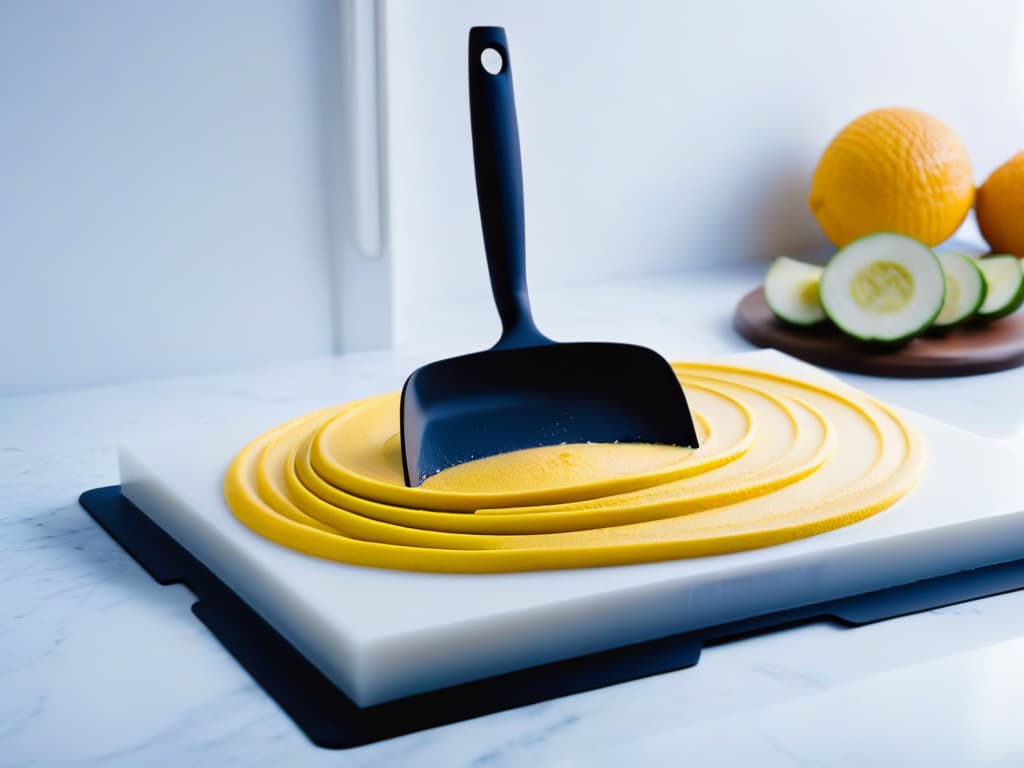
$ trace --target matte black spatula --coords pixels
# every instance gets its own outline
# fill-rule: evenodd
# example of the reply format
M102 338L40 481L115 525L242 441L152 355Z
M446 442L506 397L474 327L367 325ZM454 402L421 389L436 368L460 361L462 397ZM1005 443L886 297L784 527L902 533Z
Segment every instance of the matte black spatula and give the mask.
M470 108L478 200L492 290L503 327L501 338L491 350L432 363L415 371L404 384L401 401L401 439L406 484L416 486L438 471L470 460L524 448L563 443L602 442L643 442L695 447L699 446L686 398L668 362L648 348L620 343L555 343L536 328L529 304L525 271L523 199L520 152L508 47L503 27L475 27L469 34L469 74Z

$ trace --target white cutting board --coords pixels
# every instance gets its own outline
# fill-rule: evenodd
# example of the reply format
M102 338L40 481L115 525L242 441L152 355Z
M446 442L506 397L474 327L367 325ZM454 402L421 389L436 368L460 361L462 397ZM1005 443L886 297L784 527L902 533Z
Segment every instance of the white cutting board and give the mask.
M632 566L496 575L455 575L412 573L349 566L304 555L271 543L235 520L221 494L223 472L238 449L269 426L266 418L254 413L252 424L237 429L183 433L137 441L120 449L122 492L232 588L361 706L365 706L502 672L763 613L1024 557L1024 441L985 438L911 412L905 414L926 439L930 456L923 481L913 493L893 507L861 523L826 534L770 548L720 556ZM836 380L830 375L772 350L725 357L736 363L827 382Z

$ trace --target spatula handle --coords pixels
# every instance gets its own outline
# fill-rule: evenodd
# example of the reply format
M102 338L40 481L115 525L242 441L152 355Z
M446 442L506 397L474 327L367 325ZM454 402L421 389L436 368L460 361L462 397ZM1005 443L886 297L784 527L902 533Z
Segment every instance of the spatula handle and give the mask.
M525 242L521 159L509 53L505 30L500 27L475 27L470 30L468 60L471 121L477 193L485 248L492 290L503 327L502 335L495 348L514 348L551 343L536 327L530 307L525 268Z

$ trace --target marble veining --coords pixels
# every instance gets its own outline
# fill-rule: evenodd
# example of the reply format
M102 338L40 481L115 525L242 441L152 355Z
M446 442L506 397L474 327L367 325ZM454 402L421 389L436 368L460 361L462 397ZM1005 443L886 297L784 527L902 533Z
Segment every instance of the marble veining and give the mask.
M231 374L134 383L0 400L0 766L104 765L281 766L756 765L760 766L961 765L1024 765L1024 735L1017 722L1024 703L1024 592L1012 593L855 629L816 624L707 648L697 667L339 752L314 748L189 612L192 596L181 586L160 587L113 543L76 504L81 490L118 482L114 447L134 435L186 427L227 425L259 409L271 423L334 402L399 387L410 370L431 358L487 346L498 327L486 302L470 303L422 320L423 335L394 353L369 353ZM602 338L641 341L679 359L747 349L728 329L728 309L752 282L753 270L627 281L535 296L540 324L558 338ZM848 377L871 392L986 434L1009 436L1020 433L1024 408L1008 412L1005 404L1018 402L1024 375L1018 371L939 382L894 382Z

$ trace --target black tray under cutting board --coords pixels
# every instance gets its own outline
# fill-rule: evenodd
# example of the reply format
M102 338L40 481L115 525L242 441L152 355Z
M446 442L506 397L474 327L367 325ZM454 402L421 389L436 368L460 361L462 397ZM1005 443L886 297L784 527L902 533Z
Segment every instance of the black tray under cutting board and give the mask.
M697 665L704 645L820 620L835 621L851 627L1024 588L1024 560L989 566L873 592L764 615L517 671L364 708L355 704L227 586L121 494L119 485L85 491L79 500L85 509L159 584L183 583L198 597L191 610L316 746L328 748L348 748L610 685Z

